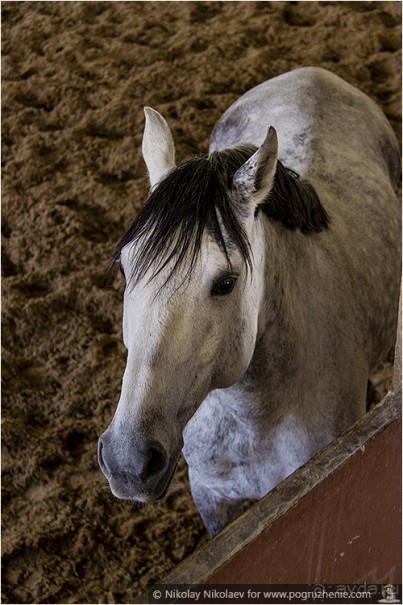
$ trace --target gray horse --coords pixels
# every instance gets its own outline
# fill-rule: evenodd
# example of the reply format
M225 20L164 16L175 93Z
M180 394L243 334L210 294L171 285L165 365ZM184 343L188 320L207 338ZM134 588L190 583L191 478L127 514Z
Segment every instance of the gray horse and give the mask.
M119 243L115 257L125 277L123 335L128 354L119 403L112 422L99 441L99 463L115 496L147 503L165 495L182 449L188 464L193 499L210 533L215 534L242 512L248 501L260 498L332 440L365 412L366 390L369 373L387 353L395 339L400 269L400 209L395 193L400 173L398 145L385 116L368 97L331 73L319 68L301 68L263 83L242 96L224 114L213 130L209 157L196 157L176 167L173 138L165 119L155 111L147 107L142 151L152 184L148 200Z

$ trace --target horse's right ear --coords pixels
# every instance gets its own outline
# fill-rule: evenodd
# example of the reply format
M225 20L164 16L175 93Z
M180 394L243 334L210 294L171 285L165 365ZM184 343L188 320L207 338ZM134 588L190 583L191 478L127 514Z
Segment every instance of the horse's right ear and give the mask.
M165 119L155 110L149 107L144 107L145 119L145 125L142 144L142 154L148 170L151 188L155 187L169 172L175 168L175 148L173 138L169 127Z
M273 185L275 175L277 167L278 149L278 143L276 130L271 126L263 143L259 149L236 171L233 181L243 198L249 203L256 207L266 199Z

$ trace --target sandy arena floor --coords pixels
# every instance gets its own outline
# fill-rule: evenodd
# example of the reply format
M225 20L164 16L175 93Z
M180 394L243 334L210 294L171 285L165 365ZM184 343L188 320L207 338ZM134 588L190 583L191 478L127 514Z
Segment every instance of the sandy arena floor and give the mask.
M197 151L206 151L212 127L227 106L253 85L298 66L317 65L328 68L369 94L382 108L400 137L401 2L3 2L3 223L3 603L129 603L150 584L162 576L208 538L191 499L183 462L164 502L144 507L113 499L97 464L97 438L109 423L117 401L125 357L121 336L121 295L118 277L111 290L104 284L105 269L117 239L147 196L147 180L140 152L144 105L152 105L167 117L174 133L179 160Z

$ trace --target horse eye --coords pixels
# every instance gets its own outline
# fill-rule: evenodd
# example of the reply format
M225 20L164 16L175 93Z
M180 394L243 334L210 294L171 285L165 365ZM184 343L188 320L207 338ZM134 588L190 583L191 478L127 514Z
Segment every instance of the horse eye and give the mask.
M228 276L222 279L221 279L214 284L211 293L212 296L221 296L229 294L233 289L237 280L237 276Z

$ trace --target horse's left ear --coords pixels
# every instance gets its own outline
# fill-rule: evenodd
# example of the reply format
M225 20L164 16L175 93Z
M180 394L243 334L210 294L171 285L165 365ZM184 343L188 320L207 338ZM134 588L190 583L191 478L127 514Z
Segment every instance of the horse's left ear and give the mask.
M145 119L145 125L142 144L142 154L148 170L150 182L152 188L166 176L169 172L175 168L175 148L173 138L167 122L157 111L149 107L144 107Z
M278 143L276 130L271 126L263 143L259 149L236 171L233 181L236 186L246 200L251 202L255 207L264 201L267 197L273 185L275 175L277 167L278 147Z

